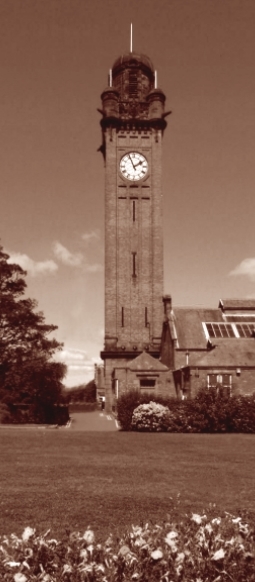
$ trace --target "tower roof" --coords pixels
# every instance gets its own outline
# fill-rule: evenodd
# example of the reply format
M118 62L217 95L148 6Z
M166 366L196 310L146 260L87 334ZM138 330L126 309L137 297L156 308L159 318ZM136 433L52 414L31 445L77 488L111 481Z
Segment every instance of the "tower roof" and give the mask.
M116 72L119 68L120 70L126 68L130 66L137 66L142 68L146 68L148 70L152 73L154 72L154 68L152 63L150 59L146 55L134 53L135 52L131 52L123 54L114 62L113 68L113 71Z

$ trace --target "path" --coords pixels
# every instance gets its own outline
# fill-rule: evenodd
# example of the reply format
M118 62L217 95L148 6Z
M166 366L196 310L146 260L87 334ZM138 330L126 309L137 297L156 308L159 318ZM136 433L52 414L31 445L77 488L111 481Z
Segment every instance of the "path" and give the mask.
M72 421L70 428L70 430L89 431L114 431L118 430L117 422L112 414L108 414L104 411L100 411L88 412L71 412L70 414Z

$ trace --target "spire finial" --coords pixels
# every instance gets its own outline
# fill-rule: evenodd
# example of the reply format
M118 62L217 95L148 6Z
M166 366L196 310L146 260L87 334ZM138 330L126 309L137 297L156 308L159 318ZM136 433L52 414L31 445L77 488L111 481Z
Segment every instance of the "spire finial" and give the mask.
M132 24L131 22L130 29L130 51L132 54L133 46L133 29Z

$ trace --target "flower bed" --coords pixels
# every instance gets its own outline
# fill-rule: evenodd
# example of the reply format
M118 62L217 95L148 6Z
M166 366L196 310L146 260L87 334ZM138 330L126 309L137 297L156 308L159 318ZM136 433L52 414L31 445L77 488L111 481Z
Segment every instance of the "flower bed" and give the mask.
M192 514L176 524L168 518L162 525L146 524L142 526L132 526L119 541L111 535L104 543L97 543L93 531L89 528L82 534L77 532L71 533L61 541L50 538L50 531L40 536L31 527L26 527L20 539L14 534L0 538L0 579L7 582L93 582L129 582L133 581L154 582L255 582L254 528L249 520L226 513L220 517L213 517L208 511L207 515Z

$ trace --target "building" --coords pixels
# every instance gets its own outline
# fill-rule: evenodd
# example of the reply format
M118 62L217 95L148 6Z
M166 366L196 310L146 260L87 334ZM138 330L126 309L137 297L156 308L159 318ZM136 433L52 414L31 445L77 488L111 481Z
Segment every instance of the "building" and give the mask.
M174 358L173 373L176 395L181 398L194 396L200 388L205 387L210 388L215 387L229 394L239 393L249 395L255 392L255 300L220 300L218 308L213 309L207 308L175 308L172 312L172 320L165 323L170 332L165 341L165 349L174 341ZM162 350L162 361L166 361Z
M254 337L255 315L255 302L221 301L218 309L172 308L170 295L164 296L163 275L162 171L161 162L163 133L166 127L165 95L157 86L157 76L149 57L131 52L118 57L109 75L108 85L101 95L102 103L101 113L102 143L100 150L103 155L105 166L105 329L104 348L101 354L104 364L104 386L107 411L115 406L116 399L124 391L134 388L179 397L192 396L203 385L212 386L221 384L225 390L241 389L250 394L255 378L255 342Z

